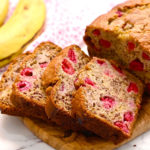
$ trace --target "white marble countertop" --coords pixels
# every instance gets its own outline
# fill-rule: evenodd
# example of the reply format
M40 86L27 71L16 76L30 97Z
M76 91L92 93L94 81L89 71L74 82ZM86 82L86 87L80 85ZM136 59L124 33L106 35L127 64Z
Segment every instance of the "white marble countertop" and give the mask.
M5 115L0 114L0 150L53 150L53 148L49 146L36 137L27 129L19 118ZM118 150L150 150L150 131L149 131L132 141L117 149ZM98 7L99 11L97 11L98 14L104 12L106 12L106 10L111 8L112 6L124 1L125 0L114 0L116 1L110 0L107 0L103 1L99 1L99 6L96 7ZM89 6L93 7L93 8L97 6L95 4L94 6L94 2L90 3L89 2ZM80 2L81 4L81 0L77 0ZM104 4L100 5L100 2ZM86 1L87 5L88 3L88 1ZM16 2L19 0L15 0ZM10 0L13 1L14 3L14 0ZM70 5L72 4L70 3L69 3ZM65 1L68 2L70 1ZM84 5L83 1L82 2Z
M19 118L5 115L0 114L0 150L53 150L53 148L49 146L36 137L27 129ZM117 149L118 150L150 150L150 131L149 131L132 141Z

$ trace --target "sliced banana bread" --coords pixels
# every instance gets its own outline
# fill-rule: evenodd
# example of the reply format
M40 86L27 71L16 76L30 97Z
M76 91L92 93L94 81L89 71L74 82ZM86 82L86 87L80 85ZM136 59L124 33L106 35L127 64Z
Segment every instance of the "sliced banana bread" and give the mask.
M12 104L10 100L10 96L12 92L12 85L15 80L17 75L18 75L20 68L20 66L25 58L25 57L29 55L29 53L25 53L27 54L23 54L18 57L14 60L13 61L9 66L5 73L2 76L0 83L0 108L2 113L11 115L24 116L29 116L29 114L25 114L25 112L23 112L20 108L16 107Z
M47 97L48 97L46 105L46 112L49 118L57 124L67 129L78 130L80 130L80 127L72 117L72 113L71 108L72 110L71 102L73 97L73 93L75 92L74 82L76 81L76 77L79 70L89 61L89 57L86 55L84 53L79 47L75 45L70 45L72 46L67 47L60 52L51 62L46 69L44 73L42 78L43 82L43 84L47 89Z
M72 101L72 111L76 118L85 128L106 139L112 140L117 143L130 136L132 132L134 123L135 123L140 106L142 98L143 86L141 82L135 77L127 72L123 70L113 62L113 63L108 61L104 59L99 59L95 57L80 71L77 77L77 81L75 83L76 88L78 89L74 97L76 97Z
M61 51L61 48L54 44L50 42L45 42L43 43L42 43L37 47L33 53L25 58L21 66L21 69L18 75L17 75L15 83L13 85L13 90L11 96L11 100L14 105L19 108L20 108L26 112L27 112L33 115L34 117L46 120L47 118L45 111L46 95L43 87L41 84L41 76L47 66L51 60L52 59Z
M84 38L85 42L87 43L89 52L91 56L97 56L105 58L110 58L115 60L136 75L145 82L147 86L146 90L150 92L150 35L150 0L130 0L126 2L117 6L107 13L97 18L91 25L87 26Z

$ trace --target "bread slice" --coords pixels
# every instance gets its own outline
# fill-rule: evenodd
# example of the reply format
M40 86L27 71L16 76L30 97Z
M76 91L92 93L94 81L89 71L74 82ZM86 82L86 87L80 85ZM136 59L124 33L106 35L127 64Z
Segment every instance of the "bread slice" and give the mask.
M47 120L47 115L46 117L45 109L46 95L43 87L41 84L41 76L45 69L49 63L61 50L61 48L54 44L50 42L44 42L39 45L32 54L26 57L21 66L21 69L19 73L16 78L16 80L13 85L13 90L11 96L11 100L14 105L18 108L20 108L25 112L27 112L33 115L34 117L39 118L45 120Z
M84 39L88 46L88 49L90 56L95 56L108 59L112 59L119 63L131 72L142 80L147 86L145 90L150 94L150 38L149 40L150 34L149 30L150 24L150 0L129 0L125 2L116 6L106 14L100 16L96 19L88 26L87 26L85 34Z
M114 62L112 63L104 59L99 59L95 57L80 71L75 84L77 89L75 97L72 101L72 112L76 115L76 119L87 129L104 138L108 140L113 140L115 143L120 142L126 138L130 137L133 129L133 126L136 120L140 106L142 98L143 89L143 85L140 80L135 77L129 73L123 70L117 65Z
M72 110L71 102L73 97L73 93L75 92L74 82L75 82L78 71L89 61L89 57L77 46L76 45L72 45L64 49L54 58L46 69L44 73L42 78L43 80L43 84L47 89L47 97L48 97L46 105L46 112L49 118L57 124L67 129L78 130L80 130L80 127L75 121L72 117L72 113L71 108Z
M11 115L28 116L29 116L29 114L25 114L25 112L22 112L22 110L20 108L16 107L12 104L10 100L10 96L12 92L12 85L15 80L17 75L18 75L20 68L20 66L25 58L26 57L29 55L29 51L28 53L23 54L19 56L15 59L13 61L9 66L7 70L2 76L0 83L0 108L2 113Z

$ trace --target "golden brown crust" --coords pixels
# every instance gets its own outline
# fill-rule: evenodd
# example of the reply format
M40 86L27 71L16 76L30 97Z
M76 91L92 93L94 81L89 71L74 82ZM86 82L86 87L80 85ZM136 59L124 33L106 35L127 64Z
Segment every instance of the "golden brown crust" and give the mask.
M129 0L121 4L119 4L116 6L106 14L100 16L92 22L90 26L104 28L102 29L108 30L109 28L108 21L109 19L114 17L115 16L117 11L120 10L132 9L133 8L139 6L150 4L150 0L135 0L137 1L133 0ZM137 17L138 19L138 16Z
M109 23L110 20L115 18L116 14L117 11L121 11L125 12L129 9L130 9L141 6L145 6L150 4L150 0L129 0L123 3L118 5L111 10L106 14L100 16L96 19L88 26L87 27L86 31L91 28L97 28L101 30L101 29L106 31L113 32L114 30L114 26L110 26ZM140 18L142 15L140 14L136 14L136 16L134 16L134 22L132 16L126 20L124 21L128 21L132 23L132 24L136 24L136 21L138 26L139 23L139 26L141 25L144 27L140 27L136 29L138 30L131 32L128 33L130 37L131 40L132 38L134 42L135 41L139 43L143 51L150 52L149 38L150 34L149 32L147 32L149 29L150 24L148 20L150 19L148 19L145 23L144 20L142 24L142 22L137 22L142 18ZM86 39L87 37L85 34L84 39L86 43ZM148 14L144 14L143 15L143 19L144 18L146 17L144 16ZM142 31L139 31L140 29ZM144 32L144 37L143 35ZM119 22L118 23L119 25ZM144 29L141 29L142 28Z
M34 117L39 118L44 120L49 121L46 115L45 110L45 105L46 99L44 99L41 101L39 101L34 98L30 98L24 94L21 93L18 89L14 83L13 86L13 91L11 95L11 100L14 105L19 108L23 109L25 113L27 111L28 113L33 114ZM56 52L57 53L61 51L61 48L53 43L49 42L45 42L41 43L34 51L33 54L32 54L25 59L23 64L22 64L21 68L23 68L26 63L26 61L27 63L29 59L30 60L34 59L35 56L37 52L46 47L47 46L49 46L55 48ZM19 75L16 80L16 82L20 79Z

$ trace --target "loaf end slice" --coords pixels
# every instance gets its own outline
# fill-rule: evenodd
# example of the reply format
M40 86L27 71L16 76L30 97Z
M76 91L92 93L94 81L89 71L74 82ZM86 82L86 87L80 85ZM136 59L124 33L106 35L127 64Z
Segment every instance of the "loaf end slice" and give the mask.
M27 116L31 116L31 115L26 113L19 108L14 106L10 100L10 96L12 92L12 85L15 80L17 75L18 75L20 68L20 66L25 58L26 57L31 53L28 52L19 56L15 59L13 61L9 66L5 73L2 76L0 83L0 96L1 94L0 101L0 108L2 113L12 115Z
M75 45L70 45L72 46L67 47L60 52L59 55L54 58L46 69L44 73L42 78L43 80L43 84L47 90L47 95L46 112L49 118L50 118L57 124L62 126L63 128L68 129L75 130L79 130L82 128L76 121L72 116L72 113L71 108L72 110L71 102L75 91L74 82L76 81L76 77L79 70L89 61L89 57L86 55L84 53L79 47Z
M107 61L107 60L94 57L79 73L77 77L77 80L75 84L77 89L74 99L72 101L72 111L77 120L87 129L104 138L108 140L112 140L116 143L120 142L125 139L130 137L132 133L133 127L137 117L141 102L142 98L143 89L143 85L140 80L135 77L129 73L121 69L116 63Z
M26 112L30 113L31 114L37 118L44 119L42 120L47 120L47 117L45 113L45 109L46 97L45 91L42 85L41 84L41 77L45 69L49 63L61 50L61 48L54 44L50 42L46 42L42 43L38 46L37 47L32 54L25 58L25 59L21 66L21 69L17 77L16 76L16 80L13 85L13 90L11 96L11 100L14 105L19 108L20 108Z

